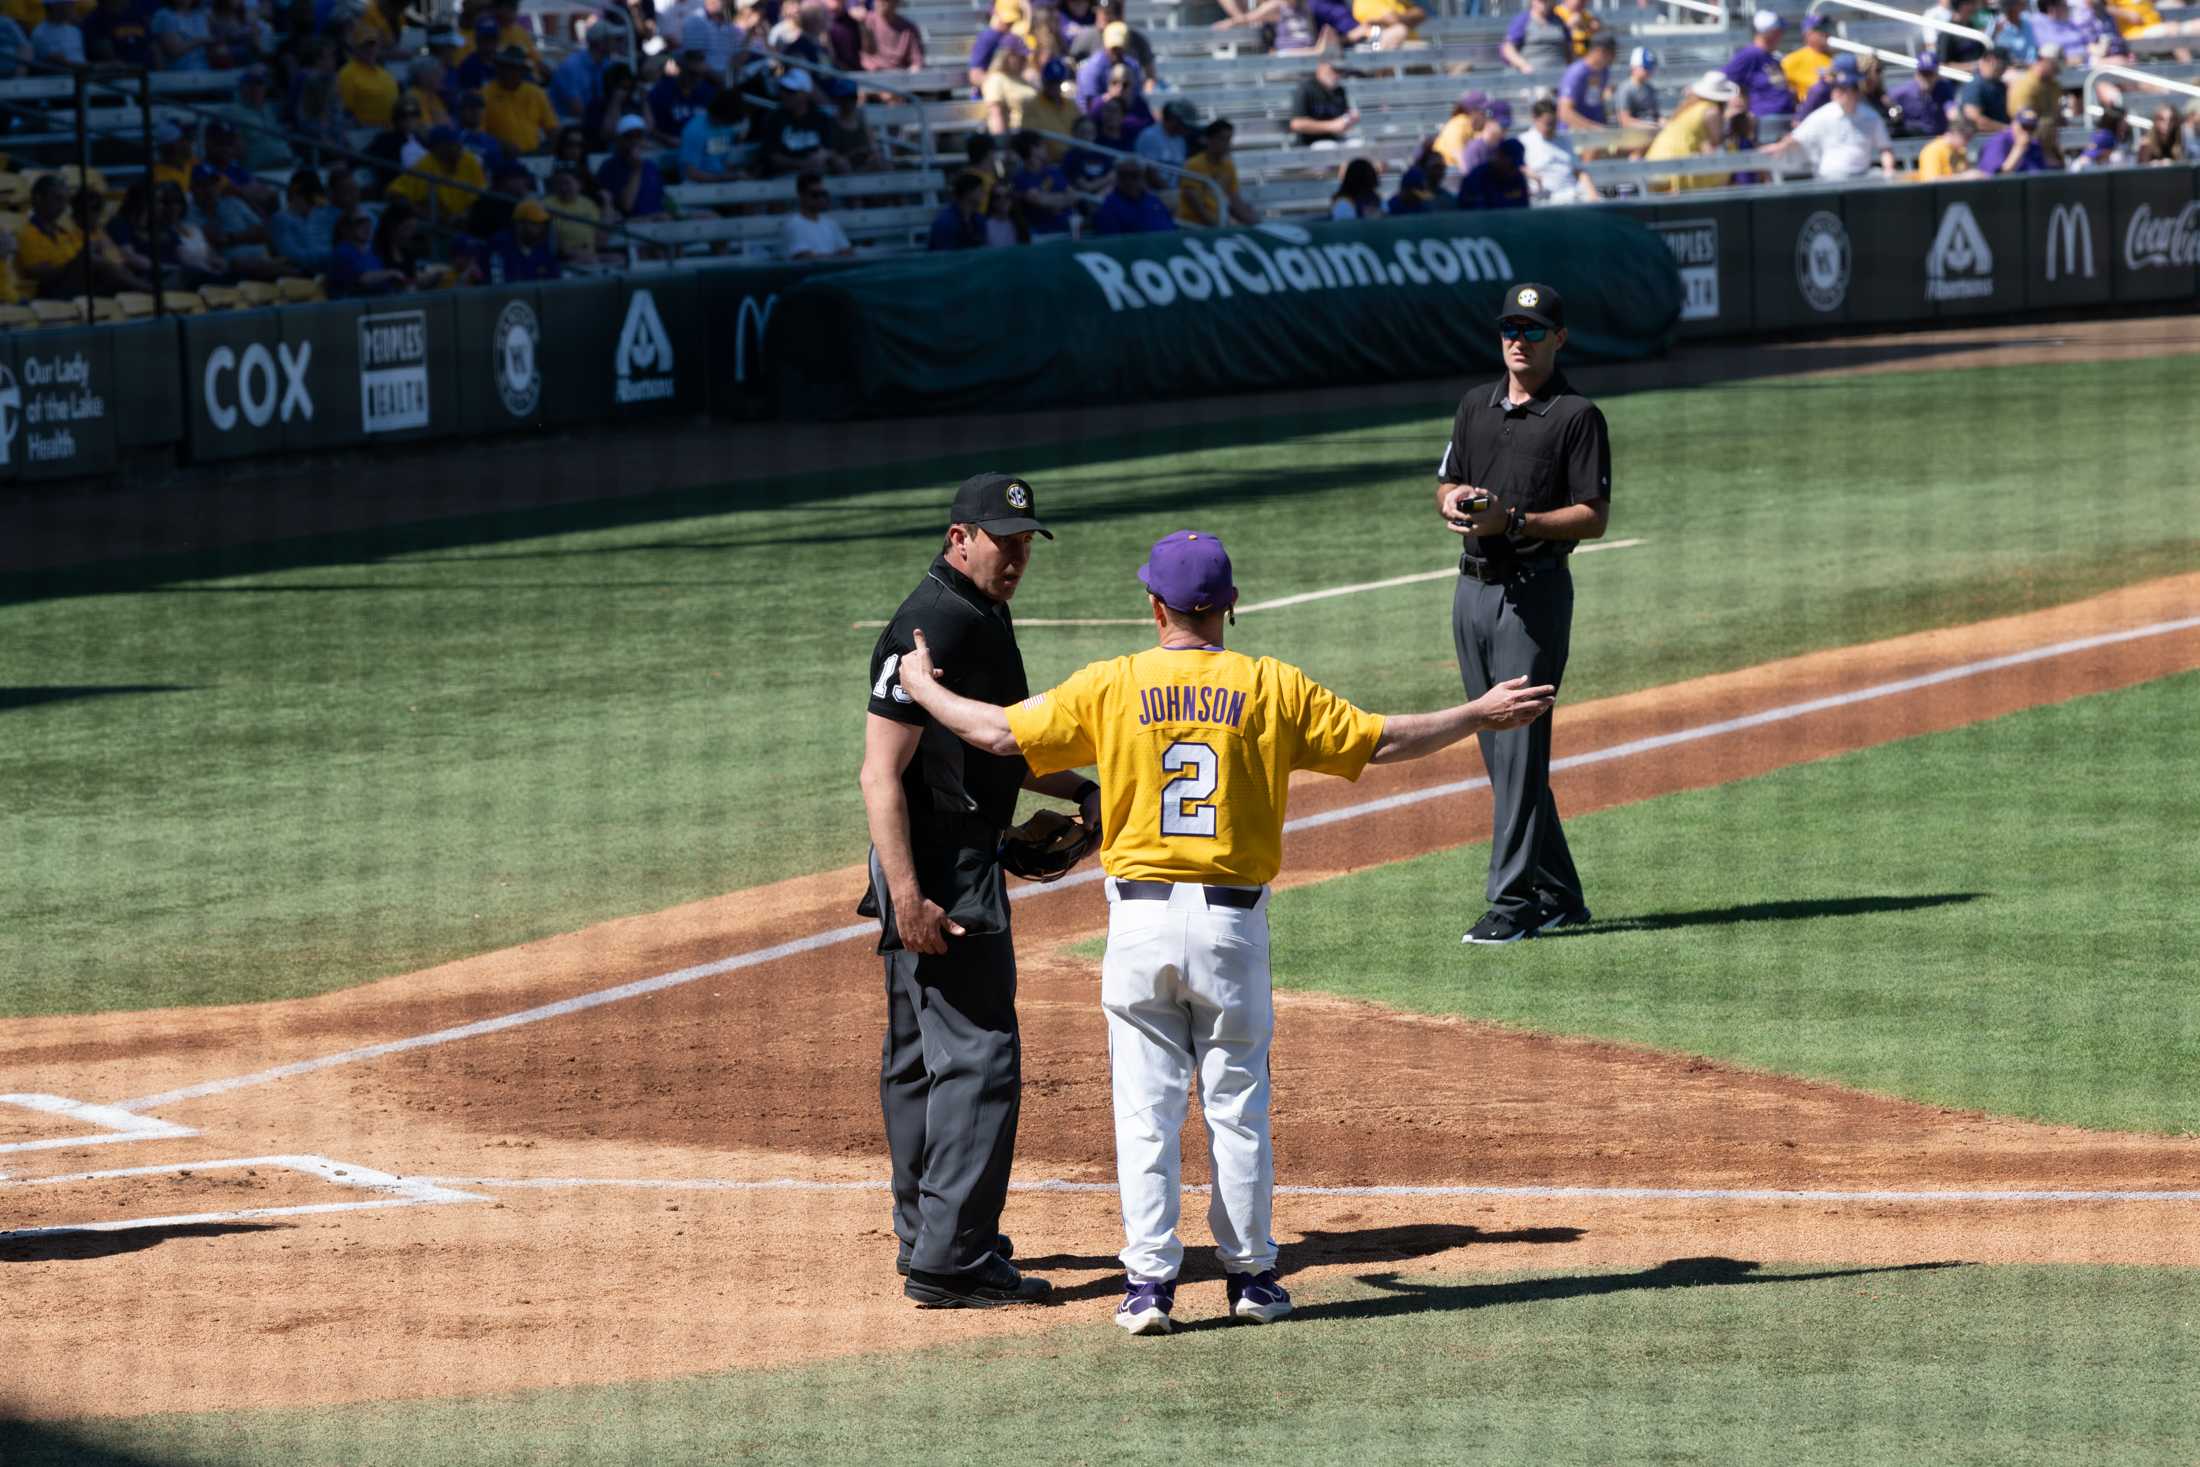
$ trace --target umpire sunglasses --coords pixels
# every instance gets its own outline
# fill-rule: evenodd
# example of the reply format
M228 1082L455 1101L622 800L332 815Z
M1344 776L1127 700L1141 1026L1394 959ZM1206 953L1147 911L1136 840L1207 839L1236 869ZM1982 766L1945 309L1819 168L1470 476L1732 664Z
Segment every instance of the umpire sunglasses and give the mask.
M1540 343L1546 339L1550 333L1550 328L1542 326L1518 322L1507 321L1499 323L1499 332L1502 339L1509 340L1519 339L1531 343Z

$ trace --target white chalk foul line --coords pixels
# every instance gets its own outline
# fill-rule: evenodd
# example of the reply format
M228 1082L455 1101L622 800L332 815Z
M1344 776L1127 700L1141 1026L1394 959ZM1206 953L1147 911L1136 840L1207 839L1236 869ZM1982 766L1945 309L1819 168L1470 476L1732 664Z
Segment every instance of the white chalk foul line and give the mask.
M837 928L769 947L490 1019L118 1102L115 1110L136 1111L227 1092L368 1059L438 1045L558 1017L874 935L876 926L867 922ZM1552 761L1554 772L1651 752L1918 690L1974 676L2137 640L2200 628L2200 617L2189 617L2059 643L1946 668L1939 671L1638 740ZM1410 791L1290 820L1284 830L1297 832L1485 788L1486 777ZM1010 894L1014 901L1097 882L1101 873L1091 868L1049 885L1023 887Z
M403 1206L437 1205L484 1201L490 1199L419 1178L406 1178L316 1155L297 1154L234 1158L113 1169L16 1180L0 1180L0 1196L13 1189L140 1177L257 1168L281 1168L314 1176L336 1186L360 1189L379 1194L369 1200L252 1208L142 1218L97 1220L83 1223L0 1231L0 1242L59 1235L201 1225Z
M1324 1186L1279 1184L1274 1189L1278 1195L1333 1197L1509 1198L1523 1200L1635 1200L1887 1203L2200 1202L2200 1190L1962 1189L1888 1190L1546 1186ZM765 1180L541 1177L536 1178L440 1177L427 1180L439 1186L510 1190L560 1190L586 1188L707 1192L884 1192L888 1184L876 1181L813 1181L795 1178ZM1116 1194L1116 1183L1035 1180L1012 1182L1009 1190L1029 1193ZM1206 1194L1211 1188L1201 1184L1185 1186L1185 1192Z
M1333 598L1457 577L1459 573L1456 562L1441 569L1306 592L1239 606L1236 610L1241 615L1288 607ZM1118 618L1018 618L1017 628L1052 627L1146 626L1152 625L1149 617ZM1640 538L1581 543L1572 553L1577 556L1603 551L1623 550L1646 543ZM860 620L851 625L856 629L882 629L890 623L878 620Z
M106 1129L98 1133L45 1138L0 1144L0 1153L22 1152L148 1140L191 1137L198 1134L195 1130L112 1106L83 1102L48 1094L22 1093L0 1095L0 1103L65 1117Z

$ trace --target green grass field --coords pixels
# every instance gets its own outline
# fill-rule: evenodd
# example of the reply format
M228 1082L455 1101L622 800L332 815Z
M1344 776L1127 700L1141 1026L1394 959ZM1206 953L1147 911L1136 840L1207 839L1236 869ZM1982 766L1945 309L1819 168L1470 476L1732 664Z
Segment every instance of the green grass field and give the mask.
M1081 1464L1132 1467L1186 1462L1607 1464L1625 1462L1907 1463L2129 1467L2191 1460L2190 1384L2200 1367L2200 1277L2183 1270L1945 1266L1925 1257L1895 1269L1776 1265L1705 1256L1634 1271L1439 1276L1391 1269L1300 1290L1301 1314L1287 1326L1194 1328L1164 1340L1130 1341L1094 1317L1029 1338L901 1356L647 1384L477 1400L137 1419L49 1428L0 1426L0 1448L11 1467L358 1467L463 1460L478 1467L604 1463Z
M1457 935L1481 911L1487 844L1372 869L1281 895L1273 913L1277 981L1397 1006L1635 1043L1937 1103L2093 1127L2200 1134L2200 963L2200 910L2200 789L2191 778L2192 720L2200 702L2197 673L1568 820L1568 832L1599 922L1504 950L1461 949Z
M858 862L864 845L854 784L870 633L849 623L887 614L927 562L955 478L988 462L978 454L849 481L812 479L361 537L312 548L113 568L45 583L76 594L0 604L0 786L9 796L0 857L19 878L0 889L0 1015L224 1002L310 994L784 876ZM1592 698L1807 650L2047 605L2200 563L2186 502L2200 431L2175 364L2130 363L1756 384L1623 396L1606 403L1618 449L1614 534L1650 542L1584 562L1569 698ZM1449 409L1438 397L1425 412L1241 423L1026 456L1059 543L1043 546L1016 610L1025 617L1140 615L1133 569L1155 535L1194 523L1228 538L1249 600L1443 567L1454 549L1428 505ZM1445 583L1332 600L1246 618L1237 645L1288 657L1368 706L1412 709L1453 700ZM1022 640L1036 684L1142 641L1136 628L1030 629ZM2063 489L2056 466L2080 463L2115 492L2112 514ZM1947 433L1949 402L1975 410L1975 432Z

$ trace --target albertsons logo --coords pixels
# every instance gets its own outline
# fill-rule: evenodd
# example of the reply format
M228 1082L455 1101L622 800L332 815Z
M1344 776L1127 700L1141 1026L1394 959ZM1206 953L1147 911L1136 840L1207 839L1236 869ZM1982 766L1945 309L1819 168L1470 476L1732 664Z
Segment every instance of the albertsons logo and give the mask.
M1991 248L1968 203L1956 202L1947 206L1926 262L1926 295L1929 300L1942 301L1986 298L1993 294L1994 255Z
M623 404L667 399L675 395L674 349L650 290L640 288L634 292L623 325L616 353L616 401Z

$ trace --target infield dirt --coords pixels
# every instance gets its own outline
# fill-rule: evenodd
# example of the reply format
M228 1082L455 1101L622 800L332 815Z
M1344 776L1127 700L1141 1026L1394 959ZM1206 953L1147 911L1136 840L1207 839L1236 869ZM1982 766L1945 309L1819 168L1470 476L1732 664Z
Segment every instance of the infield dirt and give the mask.
M960 1316L916 1312L899 1295L881 1189L743 1189L738 1183L877 1184L884 1168L875 1089L880 977L868 942L855 940L546 1021L151 1108L198 1137L0 1155L16 1178L301 1151L465 1188L482 1202L255 1221L246 1228L0 1240L12 1308L0 1325L9 1410L42 1418L454 1395L776 1364L1105 1319L1117 1278L1114 1200L1106 1191L1018 1193L1008 1213L1025 1259L1057 1279L1064 1307ZM1288 1187L1403 1184L1748 1188L2192 1188L2200 1185L2200 1141L2077 1131L1937 1109L1655 1053L1285 994L1274 1061L1279 1177ZM1297 1195L1280 1199L1277 1228L1294 1279L1388 1263L1439 1271L1648 1265L1687 1255L1890 1264L1946 1259L2200 1264L2188 1206L2145 1203L1982 1204ZM294 1003L0 1022L7 1088L112 1102L496 1016L849 924L861 877L850 866ZM1569 814L1706 785L2200 667L2200 633L2188 629L1962 678L1561 773L1553 784ZM1839 695L1999 655L2200 614L2200 574L2149 583L2046 612L1803 657L1559 711L1561 756ZM1088 887L1047 891L1017 906L1026 1074L1018 1176L1105 1183L1112 1171L1104 1034L1093 965L1063 951L1103 927L1102 897ZM1473 792L1301 831L1288 842L1285 886L1459 845L1486 832L1487 796ZM0 1227L167 1213L182 1181L154 1189L0 1186ZM1465 747L1424 763L1293 785L1296 815L1479 775ZM1478 906L1479 860L1462 853L1460 910L1430 915L1429 962L1473 967L1455 937ZM694 1188L568 1185L575 1178L693 1182ZM1219 1312L1219 1287L1186 1290L1186 1313ZM1201 1176L1196 1112L1185 1153Z

